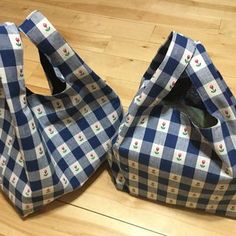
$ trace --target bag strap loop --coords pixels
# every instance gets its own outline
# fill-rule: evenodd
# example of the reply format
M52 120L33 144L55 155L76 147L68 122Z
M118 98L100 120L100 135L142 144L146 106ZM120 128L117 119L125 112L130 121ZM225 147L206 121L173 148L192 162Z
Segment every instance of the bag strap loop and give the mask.
M34 11L29 15L23 23L19 26L19 30L23 32L36 46L39 50L42 53L46 56L54 68L56 74L62 74L65 80L66 81L71 84L79 78L82 78L92 73L92 71L74 51L56 29L42 13L38 11Z
M25 87L23 69L23 51L21 38L18 31L16 27L13 23L6 23L0 26L0 72L1 80L4 90L5 96L8 102L9 108L12 114L26 107L25 98L26 91Z
M235 119L235 104L232 98L232 94L227 86L222 79L219 73L210 59L203 46L200 42L196 42L175 32L172 32L163 46L161 47L151 63L142 80L142 84L131 105L128 113L134 117L137 113L147 112L160 102L164 97L168 95L173 88L175 84L182 74L186 73L201 98L209 113L221 120L225 120L228 115Z

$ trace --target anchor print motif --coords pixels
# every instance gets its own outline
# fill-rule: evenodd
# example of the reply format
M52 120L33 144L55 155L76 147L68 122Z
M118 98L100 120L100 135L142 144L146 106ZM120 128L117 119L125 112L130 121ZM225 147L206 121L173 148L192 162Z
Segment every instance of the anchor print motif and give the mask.
M64 176L62 179L62 180L65 186L66 184L67 186L68 181Z
M153 187L155 187L155 182L151 182L150 185Z
M206 164L205 166L206 161L205 160L201 160L200 166L203 168L205 168Z
M224 190L226 188L224 187L226 186L223 185L219 186L220 191L221 190Z
M103 104L107 101L105 97L103 97L100 99L102 104Z
M185 62L186 64L190 62L191 58L191 55L187 55L186 59L185 57Z
M228 110L225 110L224 113L225 117L229 119L231 118L231 116Z
M20 77L23 77L23 68L21 68L20 67L19 72Z
M117 120L117 117L114 113L112 116L112 120L115 121Z
M42 155L43 154L43 150L42 147L39 147L39 154Z
M95 126L96 131L99 131L100 129L100 127L97 123Z
M201 183L200 185L200 182L197 182L196 185L196 187L200 187Z
M42 114L42 112L40 108L37 109L38 113L38 114Z
M170 191L171 193L175 193L175 189L173 188L171 188Z
M136 180L136 176L134 175L132 175L132 179L135 180Z
M63 145L61 148L62 153L66 153L67 151L67 147L66 149Z
M58 109L62 108L62 104L60 102L56 102L56 108Z
M4 158L1 162L1 166L3 167L6 166L6 160Z
M66 119L65 123L68 125L72 123L72 121L69 117L68 119Z
M93 91L97 89L98 88L94 85L91 85L91 88Z
M78 172L80 169L78 165L74 165L74 171Z
M140 94L136 99L137 102L141 102L142 98L142 94Z
M26 191L25 190L25 195L28 196L30 196L31 192L31 191L28 187Z
M163 121L161 125L161 129L165 130L166 128L166 123Z
M179 161L183 160L182 159L182 153L178 153L177 158L175 158Z
M119 176L118 181L120 183L122 183L124 179L124 177L123 176Z
M93 153L90 154L90 159L93 160L95 159L95 154Z
M43 116L44 114L44 108L40 105L36 107L35 106L34 110L36 114L36 116Z
M175 86L176 82L177 81L172 81L172 82L169 87L171 89Z
M77 137L79 142L82 142L84 139L82 135L80 133Z
M211 93L215 93L217 91L213 84L211 84L209 85L210 91Z
M51 28L47 23L43 23L44 30L47 32L49 32Z
M34 122L32 122L31 125L32 130L35 130L36 127Z
M85 73L83 70L79 69L78 72L78 76L83 76Z
M184 127L182 134L185 136L188 134L188 128L186 127Z
M142 118L140 121L141 126L142 125L145 124L146 120L146 118Z
M139 105L141 105L142 101L143 102L146 95L142 93L140 94L139 95L135 97L135 102Z
M194 61L196 66L199 67L201 66L201 62L197 59L194 60L196 61Z
M51 192L50 188L47 188L46 191L47 195L48 194Z
M14 185L16 182L16 177L13 177L11 183Z
M54 129L51 127L49 127L48 130L49 134L54 134Z
M226 167L225 169L225 173L228 175L230 175L230 169Z
M222 144L219 144L218 149L220 153L224 152L224 148Z
M160 152L160 149L157 145L154 151L154 152L157 156Z
M23 157L20 153L19 160L18 160L20 164L21 162L21 165L24 161Z
M24 95L22 98L22 102L25 106L26 102L26 97Z
M151 172L152 174L156 174L156 170L154 169L152 169Z
M129 114L127 114L126 119L125 123L126 122L128 125L130 121L130 117Z
M47 169L46 168L43 172L43 174L46 178L49 174Z
M12 138L9 138L7 142L7 144L9 147L12 143Z
M179 180L178 179L178 176L176 175L174 175L172 179L175 181Z
M75 103L79 103L80 102L80 98L76 96L75 98L74 96L74 101Z
M67 48L64 48L63 51L64 54L67 58L70 54L70 53Z
M131 165L131 167L135 168L136 167L136 163L134 162L132 162Z
M88 111L88 110L85 106L84 108L83 111L84 109L84 113L85 115Z
M135 141L133 145L133 148L136 149L139 147L139 142L137 141Z
M19 37L17 37L15 38L16 44L19 48L21 45L21 41Z

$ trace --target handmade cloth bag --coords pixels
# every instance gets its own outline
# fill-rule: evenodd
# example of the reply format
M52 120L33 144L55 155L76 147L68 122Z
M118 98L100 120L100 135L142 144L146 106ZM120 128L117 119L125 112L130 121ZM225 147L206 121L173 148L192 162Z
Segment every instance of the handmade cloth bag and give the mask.
M0 185L4 193L9 197L20 213L24 216L34 212L42 206L49 203L60 196L82 186L104 161L114 139L122 117L122 111L119 99L109 86L95 74L71 48L48 20L40 12L34 11L25 21L20 28L32 41L39 49L41 61L48 79L51 80L51 85L58 85L53 89L54 94L47 96L33 93L26 88L24 83L23 50L21 38L15 24L7 23L0 25L0 139Z
M120 127L117 140L113 147L113 156L109 156L109 161L111 168L114 182L117 188L133 195L177 205L203 210L207 212L225 215L236 218L236 128L235 111L236 101L220 74L211 61L202 44L173 32L165 43L159 50L143 77L139 90L135 96Z

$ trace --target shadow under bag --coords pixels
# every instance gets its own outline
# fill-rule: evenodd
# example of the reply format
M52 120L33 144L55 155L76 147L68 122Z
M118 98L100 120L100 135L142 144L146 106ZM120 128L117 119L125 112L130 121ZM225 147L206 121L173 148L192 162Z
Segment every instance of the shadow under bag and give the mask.
M94 73L71 48L53 26L41 13L36 11L31 14L19 28L27 35L38 48L42 64L49 82L53 87L53 95L46 96L33 93L25 87L24 78L22 41L15 24L7 23L0 25L0 74L1 78L0 89L0 185L4 193L9 197L20 213L24 216L34 212L42 206L49 203L60 196L82 186L104 161L114 139L122 117L122 111L119 99L109 86Z
M173 32L165 43L159 50L143 77L140 88L131 104L119 130L117 141L113 147L113 156L109 156L109 161L111 168L114 182L117 188L133 195L177 205L184 206L236 218L236 114L235 110L236 101L220 74L214 66L202 44Z

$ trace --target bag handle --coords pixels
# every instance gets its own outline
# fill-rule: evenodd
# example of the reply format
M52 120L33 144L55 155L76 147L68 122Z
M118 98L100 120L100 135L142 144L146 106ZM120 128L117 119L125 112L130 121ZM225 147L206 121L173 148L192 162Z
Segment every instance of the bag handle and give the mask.
M10 112L14 114L20 110L25 109L26 105L25 100L26 91L25 87L23 69L23 51L21 38L18 31L16 27L13 23L5 23L0 26L0 59L1 61L0 65L1 69L0 72L1 80L3 87L6 99L7 99Z
M126 120L122 123L124 124L120 129L119 136L118 134L117 144L121 143L126 135L128 129L137 118L137 117L142 116L149 115L150 111L171 91L174 85L183 72L185 71L191 60L194 54L196 47L194 41L183 36L173 31L168 37L165 43L161 46L156 55L152 61L149 67L142 78L140 88L132 101L127 113L125 118Z
M55 71L59 78L64 78L69 84L73 84L79 78L83 78L94 73L83 61L73 49L69 45L56 29L42 13L36 10L31 13L22 24L18 27L25 35L28 38L36 45L40 52L46 56L52 65Z
M220 121L213 132L209 129L203 129L199 131L212 143L213 149L218 154L219 145L221 147L224 142L224 135L236 135L235 128L236 114L235 110L236 104L235 99L219 73L213 64L205 49L201 43L192 40L174 32L172 32L165 44L161 47L144 76L142 80L143 82L130 107L119 133L116 145L120 145L127 133L130 126L141 116L149 115L151 109L160 103L163 98L168 95L173 88L175 84L182 74L186 73L200 97L206 108L209 113ZM223 162L228 167L232 167L231 163L234 163L235 150L233 150L226 156L219 155ZM216 139L216 144L211 142ZM218 126L221 122L222 127ZM228 143L232 146L231 142Z
M195 53L189 64L189 65L186 69L186 74L187 74L206 107L207 111L212 115L219 119L221 122L226 121L235 120L236 116L235 104L235 99L232 99L232 94L230 90L223 79L211 60L204 47L200 42L196 42L196 48Z
M20 147L22 157L23 157L29 183L33 192L41 189L41 184L48 186L52 184L52 174L53 172L51 160L46 157L46 149L43 145L42 139L37 130L36 124L32 113L27 104L23 70L23 51L21 38L17 28L14 23L6 23L0 26L0 73L1 81L7 104L13 121L14 131ZM45 169L47 172L47 178L45 177L44 181L41 180Z
M183 73L187 74L207 109L210 114L223 121L230 115L231 119L235 118L235 104L232 98L232 94L227 86L221 78L219 73L214 66L204 47L200 42L196 42L175 32L172 32L163 46L159 50L143 77L141 86L133 101L128 112L130 115L135 116L137 112L139 113L144 112L148 113L151 108L156 105L166 96L170 93L177 81Z

